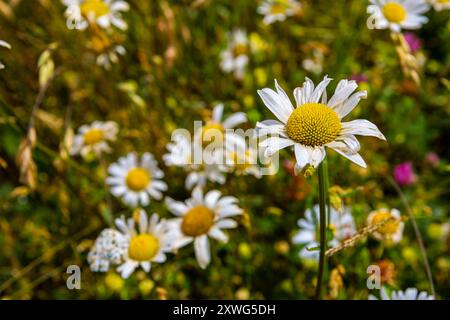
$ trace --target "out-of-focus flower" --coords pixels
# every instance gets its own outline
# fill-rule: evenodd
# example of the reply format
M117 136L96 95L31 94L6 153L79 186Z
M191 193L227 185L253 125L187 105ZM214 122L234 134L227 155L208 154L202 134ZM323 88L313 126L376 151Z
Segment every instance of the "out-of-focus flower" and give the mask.
M96 240L88 255L87 260L90 266L90 269L94 272L105 272L109 270L111 264L117 265L123 262L123 256L127 249L127 238L123 234L116 230L112 229L106 229L101 232L99 236Z
M292 16L301 8L301 4L295 0L266 0L258 7L257 11L264 16L263 22L267 25L271 24L277 21L284 21L287 17Z
M421 47L421 41L414 33L410 32L406 32L404 35L405 40L410 48L411 52L414 53L418 51Z
M215 182L220 184L224 184L226 180L224 173L229 171L223 164L211 163L205 163L202 158L201 163L194 163L194 150L202 150L202 145L198 143L198 140L194 139L193 144L190 139L183 134L173 135L173 141L166 146L169 152L163 156L166 166L175 166L183 168L190 173L186 176L185 187L190 190L195 187L204 187L207 181Z
M397 183L402 186L406 186L414 184L417 180L417 178L413 170L412 163L408 161L395 166L394 171L394 178Z
M427 292L423 291L419 292L417 288L409 288L404 291L398 290L400 291L393 291L391 295L389 295L385 287L383 286L380 291L380 296L381 300L435 300L434 296L428 294ZM369 295L369 300L379 300L378 298L373 295Z
M176 201L170 198L166 198L166 203L170 212L178 217L168 221L170 227L176 234L176 238L174 241L174 248L180 248L192 242L194 243L194 248L197 261L200 267L204 269L210 263L211 257L209 242L208 236L224 243L228 241L228 237L223 231L223 229L229 229L237 227L237 222L229 218L243 214L243 210L237 206L238 199L231 196L222 196L221 192L214 190L210 191L204 195L201 188L195 188L192 193L192 197L184 202Z
M433 223L429 225L427 229L427 233L429 237L435 240L443 240L445 241L448 237L449 232L450 228L450 222L448 222L441 224L437 223Z
M95 121L91 124L81 126L78 130L78 134L74 137L73 144L70 151L71 155L79 154L85 157L92 153L99 157L104 152L108 154L111 150L107 142L115 141L118 131L118 124L112 121L103 122Z
M97 65L98 65L108 70L111 68L111 65L117 63L119 60L119 55L123 56L126 54L126 50L123 46L119 45L116 45L108 51L100 54L97 57L96 61Z
M231 170L238 175L252 175L260 179L261 175L260 169L257 161L258 155L258 151L256 147L256 142L251 141L248 143L244 138L234 135L226 135L226 163L231 169Z
M425 160L432 166L434 167L438 167L440 163L440 159L438 155L434 152L431 152L427 153Z
M403 29L418 29L429 20L423 14L429 10L429 5L423 0L370 0L371 4L367 9L367 13L371 15L368 22L373 22L374 27L377 29L386 29L388 28L395 32L399 32Z
M135 153L131 153L126 156L119 158L117 162L109 166L108 171L109 175L105 182L110 186L112 194L117 197L121 197L124 203L132 207L136 207L140 204L144 206L148 205L151 197L159 201L162 197L162 192L167 191L167 184L161 180L165 175L158 167L157 162L151 153L144 153L140 160Z
M402 238L404 226L404 222L402 221L400 212L396 209L391 209L390 211L387 209L379 209L370 213L367 220L368 225L371 226L375 225L387 219L392 219L387 222L372 234L377 239L381 241L391 241L394 243L398 243Z
M435 10L438 11L449 9L450 9L450 0L429 0L429 1L432 5Z
M11 48L10 44L5 41L1 40L0 41L0 47L4 47L8 49L12 49ZM5 67L0 61L0 70L5 68Z
M144 210L139 210L138 232L135 227L135 221L132 217L127 220L122 217L116 220L116 225L119 231L126 240L126 249L123 253L123 262L117 269L123 278L128 278L134 271L140 265L145 272L149 272L151 268L151 263L164 263L166 260L166 253L172 251L172 244L174 240L173 234L168 228L168 226L164 220L160 221L158 215L155 213L151 215L150 220Z
M260 143L260 147L266 148L265 155L269 157L284 148L294 146L296 161L296 169L300 170L308 164L317 167L323 160L326 154L325 147L331 148L348 159L364 168L367 164L359 154L360 145L355 135L373 136L385 140L384 136L375 125L367 120L355 120L347 122L341 122L357 105L361 99L367 96L366 90L351 94L358 86L355 81L341 80L336 87L335 93L328 101L326 92L326 88L332 79L325 76L324 80L315 88L313 82L307 78L302 87L293 90L297 108L293 106L288 96L275 80L276 92L268 88L257 91L267 108L281 121L268 120L257 123L258 136L263 137L273 135Z
M319 247L318 223L320 219L320 209L318 203L311 209L306 210L305 214L305 218L298 220L298 225L300 229L294 236L292 240L295 244L305 245L300 252L300 257L309 260L319 260L319 250L312 250L310 249ZM356 231L353 216L348 208L343 208L342 214L332 208L330 208L329 216L330 216L329 226L328 239L328 247L335 247L340 244L340 242L354 235Z
M221 57L221 67L223 71L228 73L233 72L237 79L242 79L244 75L245 68L249 61L249 57L250 49L248 41L246 32L240 29L236 29L231 33L227 48L222 52Z
M119 291L123 288L124 282L124 281L120 276L115 273L111 272L112 273L108 273L105 278L105 282L108 288L115 292L121 292Z
M380 277L381 283L385 283L388 284L393 285L395 281L396 272L395 268L395 264L391 261L387 259L384 259L377 263L377 264L380 269Z
M245 113L241 112L236 112L231 115L225 119L223 119L223 115L224 105L220 103L216 105L213 109L211 118L207 120L205 125L197 132L195 132L195 139L199 139L202 145L206 145L210 142L223 142L224 140L225 131L228 129L232 129L241 124L247 122L247 117ZM227 135L231 135L235 133L228 132Z
M88 27L89 23L94 23L103 28L108 28L112 25L122 30L127 30L127 23L122 18L121 13L129 10L129 6L126 1L114 0L62 0L63 4L67 6L65 14L67 18L67 26L72 29L84 30Z

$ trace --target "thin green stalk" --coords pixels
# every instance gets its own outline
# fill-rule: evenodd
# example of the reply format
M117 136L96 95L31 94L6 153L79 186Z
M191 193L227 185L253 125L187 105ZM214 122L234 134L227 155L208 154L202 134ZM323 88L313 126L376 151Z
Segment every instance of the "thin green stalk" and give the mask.
M410 220L411 220L416 237L419 246L423 261L428 282L430 287L431 293L436 298L436 293L435 291L433 278L431 268L428 259L427 253L420 230L418 226L415 218L411 208L407 199L400 187L392 177L388 175L387 177L389 182L390 182L398 194L405 208Z
M317 282L315 299L321 299L322 284L324 276L325 268L325 262L326 258L325 254L327 241L326 237L327 225L327 219L328 185L328 172L327 161L325 158L319 166L318 172L319 182L319 196L320 218L319 224L320 240L320 248L318 277Z

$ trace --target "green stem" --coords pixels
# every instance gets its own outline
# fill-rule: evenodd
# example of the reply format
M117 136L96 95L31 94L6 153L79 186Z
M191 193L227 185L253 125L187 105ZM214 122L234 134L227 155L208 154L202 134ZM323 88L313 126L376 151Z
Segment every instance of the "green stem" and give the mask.
M328 190L328 172L327 161L325 158L320 165L318 170L319 182L319 196L320 218L319 224L320 238L319 272L318 275L315 299L321 299L322 284L324 276L325 266L325 255L327 242L326 235L327 216Z
M423 261L426 273L427 278L430 288L431 294L436 298L436 293L435 291L433 278L431 268L428 259L427 253L420 230L418 226L415 218L411 208L407 199L400 187L397 183L392 177L388 175L387 177L389 181L392 185L398 194L401 200L412 223L416 237L419 246Z

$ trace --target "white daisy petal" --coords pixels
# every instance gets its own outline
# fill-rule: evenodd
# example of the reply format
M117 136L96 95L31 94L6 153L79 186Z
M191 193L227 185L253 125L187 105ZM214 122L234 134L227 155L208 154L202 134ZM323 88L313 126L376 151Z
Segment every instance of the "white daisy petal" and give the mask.
M210 252L208 237L205 235L195 238L194 243L194 248L197 261L199 265L202 269L205 269L210 262L211 259Z
M222 124L225 129L228 129L233 128L243 123L247 122L247 115L246 117L245 113L239 112L237 113L236 113L227 118Z
M387 140L384 136L380 131L376 125L367 120L359 119L360 120L355 120L348 122L343 122L342 124L341 135L346 135L348 134L352 135L356 135L371 136L376 137L382 140Z

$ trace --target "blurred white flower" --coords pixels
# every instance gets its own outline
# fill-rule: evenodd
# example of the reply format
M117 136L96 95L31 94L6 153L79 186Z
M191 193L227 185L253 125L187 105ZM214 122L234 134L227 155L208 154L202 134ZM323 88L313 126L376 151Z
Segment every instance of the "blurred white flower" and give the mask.
M202 150L202 146L195 141L193 142L187 137L182 134L174 135L173 140L175 141L170 142L167 146L168 153L162 156L166 166L174 166L184 168L188 173L185 183L185 187L190 190L195 187L204 187L208 181L215 182L215 183L224 184L226 180L224 173L228 171L225 166L214 163L210 164L203 163L197 164L194 163L194 150ZM194 144L198 144L195 148Z
M256 145L256 141L251 141L247 142L246 139L237 135L226 135L226 164L232 171L238 175L252 175L258 178L261 178L261 173L260 168L258 165L258 150Z
M166 198L166 203L170 212L178 217L168 221L171 230L176 234L174 242L174 248L181 248L192 242L194 243L195 256L200 267L204 269L210 263L211 257L209 242L209 237L222 242L228 242L228 237L223 231L223 229L229 229L237 227L237 222L229 218L242 214L243 210L237 206L238 199L230 196L222 196L221 192L214 190L210 191L204 196L201 188L195 188L192 193L192 197L184 202L176 201L170 198Z
M108 271L111 265L117 265L122 263L124 254L127 250L128 244L127 238L123 234L116 230L112 229L105 229L99 235L89 253L87 258L90 268L94 272L104 272Z
M424 24L428 22L428 18L422 15L429 10L429 6L425 0L370 0L371 4L367 9L367 13L371 15L369 18L368 23L377 29L386 29L388 28L395 32L399 32L403 29L419 29Z
M380 291L380 296L381 300L435 300L434 296L428 294L427 292L423 291L419 292L417 288L409 288L404 291L398 290L400 291L393 291L390 297L385 287L383 286ZM379 300L378 298L373 295L369 295L369 300Z
M273 23L277 21L284 21L287 17L292 16L301 8L301 4L295 0L264 0L257 10L261 14L265 16L263 20L264 24L268 25Z
M299 219L298 222L300 229L294 236L292 240L294 244L299 244L304 245L300 252L300 257L311 260L319 260L319 235L319 231L320 209L318 204L311 209L307 209L305 212L305 218ZM339 212L332 208L330 208L329 217L330 215L329 228L328 237L328 247L335 247L341 243L344 240L352 236L356 233L355 224L353 217L349 209L344 207L342 213ZM310 250L314 247L316 250Z
M435 10L438 11L450 9L450 0L429 0L429 1L432 5Z
M95 23L103 28L108 28L112 25L122 30L127 30L127 23L122 19L121 12L128 11L130 7L126 1L116 0L62 0L63 4L67 6L65 14L67 18L67 26L71 29L85 30L90 23Z
M162 197L162 192L167 191L167 184L161 180L165 175L158 167L157 162L152 154L147 152L139 159L135 153L130 153L126 156L119 158L117 162L109 166L108 171L109 175L106 179L106 183L110 186L111 192L114 196L122 198L123 202L131 207L135 207L140 205L145 206L149 204L151 197L159 201Z
M371 226L375 225L386 219L393 218L393 220L386 223L376 231L372 234L375 238L381 241L391 241L394 243L398 243L402 238L404 226L399 210L395 209L388 210L383 208L378 210L372 211L369 215L367 219L367 225Z
M95 121L91 124L82 125L78 130L78 134L74 138L73 144L70 151L71 155L79 154L84 157L93 154L99 157L104 152L108 154L111 150L108 143L116 140L116 138L118 131L118 124L112 121L103 122L99 121Z
M168 153L163 156L166 165L182 167L189 173L186 179L186 188L191 189L198 186L204 187L207 181L216 182L220 184L224 184L226 180L224 173L229 171L226 165L226 141L239 136L233 132L227 132L227 129L232 129L248 120L246 116L243 112L236 112L225 118L223 116L224 104L218 104L213 109L211 119L207 120L205 125L197 129L192 140L190 136L185 134L186 130L183 129L178 133L173 134L172 142L167 145Z
M227 48L222 52L221 57L221 67L223 71L229 73L233 72L237 79L242 79L244 75L245 68L248 64L249 60L250 49L246 32L240 29L236 29L231 33Z
M108 70L111 68L111 65L117 63L119 60L119 55L123 56L126 54L126 50L123 46L119 45L116 45L108 51L100 54L98 55L96 60L97 64L98 65Z
M275 80L276 91L266 88L257 91L266 106L280 121L270 120L258 122L256 127L260 138L270 136L258 145L266 149L265 154L269 157L284 148L293 146L297 163L295 167L297 171L309 164L316 167L322 162L326 154L325 147L331 148L343 156L362 167L366 167L366 163L359 154L360 145L355 135L373 136L385 140L384 136L375 125L367 120L355 120L347 122L341 122L358 104L360 100L367 97L366 90L351 94L359 87L355 81L343 80L339 81L334 94L328 101L326 89L332 79L325 76L323 81L318 84L316 88L311 80L307 78L302 87L296 88L294 92L296 107L295 109L288 96Z
M3 47L8 48L6 49L11 49L11 48L10 44L5 41L1 40L0 41L0 46ZM5 68L5 67L0 61L0 70Z

